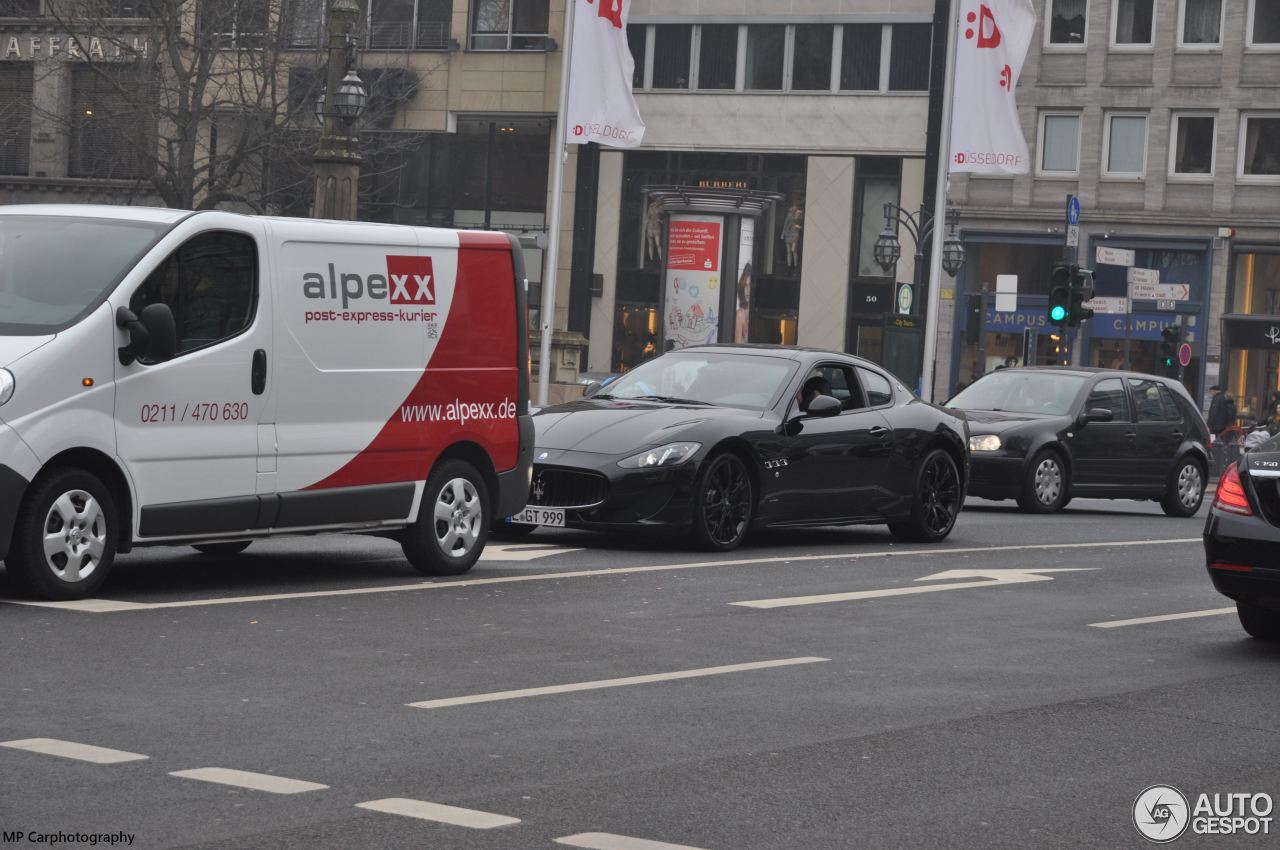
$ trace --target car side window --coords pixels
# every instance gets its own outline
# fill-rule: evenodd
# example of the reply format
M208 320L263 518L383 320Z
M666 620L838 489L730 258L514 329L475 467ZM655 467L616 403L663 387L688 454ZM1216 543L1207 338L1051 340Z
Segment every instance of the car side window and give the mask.
M1166 413L1160 392L1161 388L1157 382L1145 379L1130 379L1130 384L1134 397L1138 422L1159 422L1168 421L1169 417Z
M801 410L807 410L805 399L805 387L811 387L840 401L842 410L849 411L866 407L861 390L852 368L843 365L823 364L812 369L803 383L799 394Z
M239 334L251 325L256 311L258 284L258 265L256 245L252 238L242 234L218 231L201 234L184 243L159 266L134 293L130 301L130 308L136 315L148 304L165 303L172 309L177 330L177 351L179 355L211 345Z
M1183 413L1174 396L1172 391L1166 386L1162 384L1157 385L1165 413L1165 418L1169 421L1181 421L1183 418Z
M1119 378L1109 378L1098 382L1091 391L1087 399L1085 406L1086 411L1097 408L1109 410L1113 417L1112 421L1119 422L1129 422L1128 404L1123 384Z
M857 373L867 397L868 404L871 408L891 404L893 399L892 386L885 376L860 366L857 369Z

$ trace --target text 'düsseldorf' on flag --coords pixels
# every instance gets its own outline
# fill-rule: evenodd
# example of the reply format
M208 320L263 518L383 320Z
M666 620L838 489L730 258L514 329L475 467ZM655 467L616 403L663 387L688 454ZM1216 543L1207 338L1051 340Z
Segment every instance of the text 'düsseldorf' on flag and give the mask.
M565 112L566 142L572 144L596 143L617 148L634 148L640 144L645 130L632 90L634 63L626 36L626 25L633 0L574 0L574 24L570 47L570 71L569 92Z
M962 0L955 60L950 162L950 171L983 174L1025 174L1030 170L1030 157L1018 115L1015 92L1036 23L1032 0Z

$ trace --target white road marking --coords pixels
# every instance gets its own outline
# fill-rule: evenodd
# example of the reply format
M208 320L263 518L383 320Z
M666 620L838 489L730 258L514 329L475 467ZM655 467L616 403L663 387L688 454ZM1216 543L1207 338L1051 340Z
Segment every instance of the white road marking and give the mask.
M148 756L130 752L50 738L32 738L0 742L0 746L37 753L99 764L114 764L148 759Z
M896 588L734 602L730 605L760 609L769 609L842 602L966 589L1048 581L1053 578L1039 573L1091 571L1098 568L1056 568L1052 569L1011 570L951 570L916 579L917 582L964 578L982 578L982 580L948 584Z
M355 804L359 808L475 829L491 829L520 823L519 819L491 813L406 798L389 798Z
M581 548L566 547L550 544L525 543L521 544L503 544L487 543L479 559L484 562L526 562L555 555L566 554L581 551Z
M670 681L789 666L826 662L831 659L819 657L799 657L791 658L629 677L488 693L459 697L438 699L409 703L409 707L429 709L584 691Z
M781 567L803 562L855 560L874 558L939 556L1020 551L1089 549L1198 544L1203 541L1199 538L1163 540L1038 544L986 547L916 549L741 559L568 571L439 582L416 582L411 584L379 586L233 597L220 597L150 603L95 599L66 602L46 602L6 599L0 599L0 603L96 613L109 613L266 602L386 593L437 590L488 585L627 575L656 572L762 565Z
M1217 616L1236 613L1236 607L1221 608L1128 619L1091 623L1090 626L1097 628L1108 629L1189 619Z
M170 772L172 776L278 794L294 794L327 789L327 785L266 774L215 767L202 768Z
M606 833L583 833L555 839L555 843L590 850L700 850L693 847Z

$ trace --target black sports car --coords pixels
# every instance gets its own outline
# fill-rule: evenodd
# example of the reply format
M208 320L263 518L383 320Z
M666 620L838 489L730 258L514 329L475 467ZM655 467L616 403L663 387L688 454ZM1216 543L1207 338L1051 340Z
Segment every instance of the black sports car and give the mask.
M1194 403L1179 381L1145 374L1095 369L1042 367L1001 369L984 376L950 400L946 406L964 411L969 423L973 479L968 493L981 498L1016 499L1023 510L1044 513L1060 510L1075 496L1158 500L1167 515L1185 517L1194 515L1202 503L1208 467L1208 429Z
M1215 588L1235 602L1242 627L1253 637L1280 641L1280 437L1274 437L1223 470L1204 533L1204 542L1208 572Z
M534 471L528 509L509 521L508 534L546 525L618 530L656 528L689 532L698 546L722 551L737 547L751 529L769 526L888 523L896 537L933 542L948 536L961 509L968 475L967 430L963 417L919 401L902 383L875 364L843 354L789 347L714 345L669 352L630 371L590 398L544 409L535 416Z

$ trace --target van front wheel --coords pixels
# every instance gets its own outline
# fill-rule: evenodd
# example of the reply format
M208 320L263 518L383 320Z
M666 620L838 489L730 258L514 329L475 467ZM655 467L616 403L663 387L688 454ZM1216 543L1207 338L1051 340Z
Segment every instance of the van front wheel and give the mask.
M402 547L408 561L415 570L427 576L454 576L467 572L479 558L489 535L489 496L483 477L471 464L460 460L449 460L434 470L427 481L417 521L405 530L402 537Z
M11 550L6 561L7 570L25 590L40 598L62 600L83 598L92 594L103 584L113 564L118 536L117 516L110 490L95 476L80 469L59 469L37 480L28 493L18 514Z

